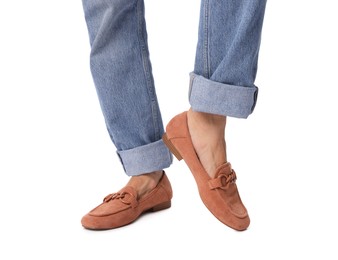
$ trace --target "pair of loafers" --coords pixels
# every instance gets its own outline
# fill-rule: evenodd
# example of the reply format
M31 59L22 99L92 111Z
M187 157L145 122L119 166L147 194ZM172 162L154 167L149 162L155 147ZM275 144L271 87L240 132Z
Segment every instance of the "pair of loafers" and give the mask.
M163 141L178 160L184 160L192 173L197 185L200 196L204 204L215 217L224 224L236 230L241 231L247 229L250 223L250 219L247 210L243 204L239 195L236 183L236 174L229 162L219 166L216 170L216 174L214 178L210 178L199 160L192 143L187 122L187 112L183 112L172 119L166 127L166 132L163 136ZM110 229L120 227L132 223L143 213L149 211L157 211L171 207L172 191L172 187L164 171L163 175L158 184L153 190L140 198L137 197L137 192L131 187L127 186L118 192L107 196L102 203L87 214L82 219L82 224L85 228L95 230Z

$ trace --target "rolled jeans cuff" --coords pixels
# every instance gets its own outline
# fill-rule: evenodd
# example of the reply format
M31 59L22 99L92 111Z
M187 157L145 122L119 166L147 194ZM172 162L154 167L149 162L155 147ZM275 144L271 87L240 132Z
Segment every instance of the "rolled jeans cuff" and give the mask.
M121 151L117 151L118 154L125 171L128 176L135 176L160 170L167 168L171 165L173 159L171 153L165 145L161 139L159 141L127 150Z
M252 87L246 87L226 84L212 81L194 73L190 73L189 101L192 109L196 111L233 117L242 118L247 118L253 111L255 107L258 93L258 89L256 86Z

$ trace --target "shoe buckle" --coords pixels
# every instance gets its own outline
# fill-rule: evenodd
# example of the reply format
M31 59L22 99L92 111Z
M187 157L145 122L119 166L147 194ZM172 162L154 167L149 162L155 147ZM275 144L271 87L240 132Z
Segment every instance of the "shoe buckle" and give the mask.
M219 188L224 190L228 188L230 184L235 183L237 179L237 178L236 174L234 170L231 170L230 174L219 174L216 179L212 179L209 181L209 185L210 189L215 189Z

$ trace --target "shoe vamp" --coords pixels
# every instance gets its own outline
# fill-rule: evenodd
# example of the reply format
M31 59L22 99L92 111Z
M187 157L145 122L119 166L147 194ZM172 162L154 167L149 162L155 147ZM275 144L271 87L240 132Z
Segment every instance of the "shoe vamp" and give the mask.
M91 211L89 214L93 216L106 216L119 213L119 212L127 210L132 207L131 206L122 202L119 200L111 200L111 201L104 203L103 203Z
M246 216L247 215L247 211L245 207L242 202L238 192L236 184L231 184L227 189L223 190L219 190L219 192L222 198L226 203L232 213L240 217L242 216Z

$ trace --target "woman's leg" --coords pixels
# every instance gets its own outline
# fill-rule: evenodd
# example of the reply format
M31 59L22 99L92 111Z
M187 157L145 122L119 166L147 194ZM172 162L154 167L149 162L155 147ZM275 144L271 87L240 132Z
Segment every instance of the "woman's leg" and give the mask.
M188 120L191 137L202 164L212 178L218 166L227 161L224 137L224 132L227 116L242 118L248 117L253 111L256 103L258 88L254 85L257 69L257 64L266 0L202 0L201 5L199 33L194 71L191 75L191 83L189 96L192 109L188 113Z
M223 223L237 230L244 230L250 225L250 219L247 211L241 200L236 183L236 174L231 165L227 160L224 136L227 116L245 118L252 114L256 101L258 88L254 84L257 68L257 61L266 0L201 0L201 8L199 33L194 72L191 75L191 80L189 98L191 106L190 110L177 115L168 123L163 139L178 160L184 159L195 179L201 199L210 212Z
M124 168L127 175L133 176L160 170L169 167L172 161L171 155L161 140L163 132L163 126L159 106L157 101L148 49L146 27L144 13L144 0L82 0L89 34L91 48L90 59L91 71L106 124L111 139L115 145Z
M172 192L170 183L162 169L169 167L172 161L172 157L169 151L162 141L163 127L160 111L156 95L148 49L143 0L83 0L83 6L89 34L91 48L90 59L90 67L107 128L110 136L117 149L117 153L127 175L132 176L126 186L118 192L107 196L102 204L95 208L83 217L81 222L84 227L90 229L109 229L119 227L131 223L145 211L151 210L155 211L170 207Z

